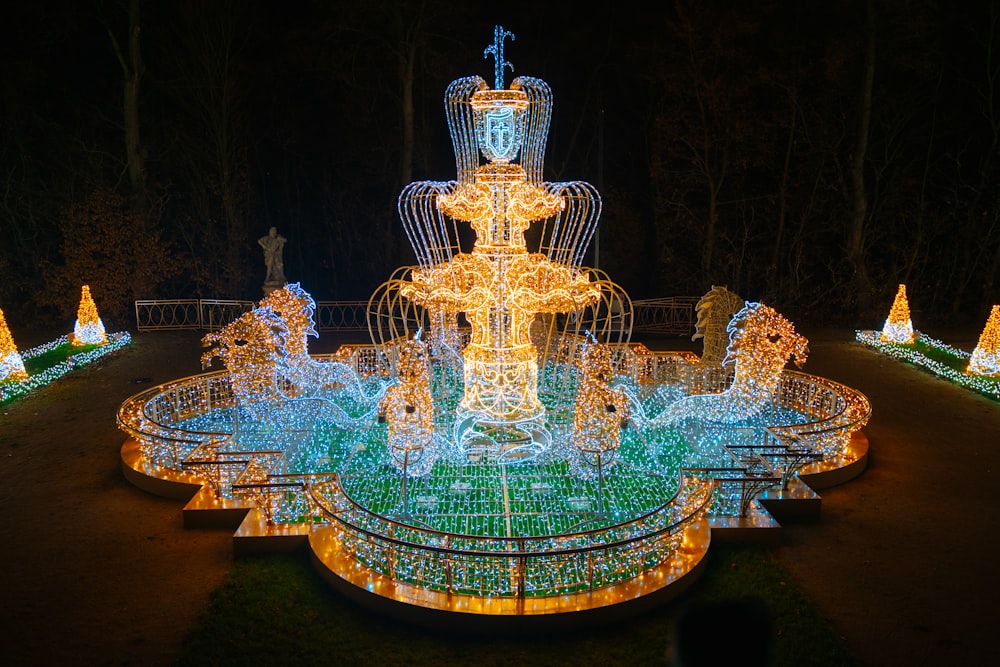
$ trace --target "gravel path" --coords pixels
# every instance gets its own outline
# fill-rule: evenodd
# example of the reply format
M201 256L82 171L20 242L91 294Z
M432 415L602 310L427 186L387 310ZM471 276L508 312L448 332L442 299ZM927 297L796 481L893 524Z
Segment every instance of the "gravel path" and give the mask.
M0 532L4 541L0 556L0 625L7 640L2 653L4 665L167 665L177 655L180 643L232 563L231 532L183 529L181 503L144 494L123 480L118 451L125 437L115 426L116 409L124 399L148 386L199 372L200 332L155 332L136 335L134 345L0 410ZM997 608L998 481L1000 466L1000 405L849 342L852 332L803 332L811 338L811 357L803 370L839 381L867 393L875 408L867 430L871 448L870 468L857 480L824 492L821 520L785 526L777 556L867 665L991 664ZM969 342L941 338L962 347Z
M995 665L996 628L1000 618L996 600L1000 587L997 563L1000 540L1000 404L851 342L847 331L841 336L811 338L811 356L804 370L841 382L864 392L873 402L873 417L865 430L870 442L870 463L864 475L842 486L822 491L822 517L817 523L785 527L779 558L866 665ZM937 337L963 349L972 350L977 340Z

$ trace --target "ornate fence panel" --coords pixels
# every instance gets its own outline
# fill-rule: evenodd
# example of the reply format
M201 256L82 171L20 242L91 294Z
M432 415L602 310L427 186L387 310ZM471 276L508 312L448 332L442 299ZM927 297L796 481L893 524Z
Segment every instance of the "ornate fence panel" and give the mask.
M196 299L184 300L147 300L135 301L136 322L138 331L178 329L201 329L200 301Z
M253 309L256 304L252 301L228 300L203 300L199 302L202 321L202 328L213 331L223 328L245 313Z
M368 301L319 301L316 307L316 331L368 331L367 312Z
M633 301L633 311L634 315L633 332L681 335L689 335L694 333L696 318L694 307L701 298L696 296L677 296Z
M179 299L175 300L143 300L135 301L136 322L137 331L191 329L203 329L214 330L224 327L242 314L252 309L255 304L251 301L232 300Z

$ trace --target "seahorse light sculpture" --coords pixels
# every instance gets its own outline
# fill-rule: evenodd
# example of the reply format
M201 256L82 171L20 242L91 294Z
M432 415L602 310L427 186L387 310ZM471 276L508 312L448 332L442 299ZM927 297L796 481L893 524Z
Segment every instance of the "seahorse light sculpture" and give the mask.
M456 313L464 313L471 326L471 339L462 352L464 393L457 409L457 438L461 447L479 450L495 446L493 456L500 459L515 448L521 461L546 448L550 439L543 406L538 397L538 355L530 337L530 327L538 314L568 313L597 302L601 291L580 265L600 212L600 197L589 183L546 183L541 180L544 150L551 112L551 92L545 81L521 76L503 90L503 39L511 34L498 27L494 45L485 52L498 58L496 88L492 89L478 76L456 80L448 87L445 100L458 171L457 181L414 183L406 187L400 196L399 211L419 263L398 286L400 295L428 310L430 322L453 321ZM468 222L477 236L471 252L461 252L456 221ZM543 221L537 252L528 252L524 233L535 221Z
M631 419L630 397L620 388L613 388L609 385L614 376L609 348L591 339L586 343L580 360L581 376L580 385L575 404L571 443L574 454L574 470L580 477L589 478L600 474L614 463L616 453L621 442L621 433Z
M727 356L728 336L728 327L731 320L746 304L743 299L723 286L714 286L696 303L696 332L692 337L692 341L702 338L703 342L703 353L698 361L699 365L707 367L720 367Z
M364 411L368 416L372 416L389 383L378 377L369 377L363 382L352 367L340 361L317 361L308 354L308 336L318 336L315 328L314 315L316 307L315 300L297 283L291 283L271 292L259 302L259 306L268 309L281 319L286 329L284 355L276 368L286 381L286 390L297 396L321 397L333 400L344 394L349 398L365 406Z
M670 405L650 420L651 425L659 426L671 424L687 418L695 418L711 422L735 423L756 415L772 401L778 386L782 370L792 357L799 367L806 361L808 340L796 332L792 323L767 305L750 302L733 319L728 328L730 339L726 363L735 363L734 377L731 386L719 394L690 395Z
M308 358L308 336L318 336L314 323L315 302L309 294L297 283L291 283L271 292L259 302L257 306L268 308L281 318L287 328L286 351L288 357Z
M971 355L967 370L967 374L989 376L1000 376L1000 305L994 305L986 324L980 336L976 347Z
M273 416L276 404L285 398L279 390L276 382L278 359L285 354L288 329L280 317L268 308L257 308L244 314L225 327L202 338L203 346L209 348L201 357L202 365L208 367L214 358L219 357L226 367L238 408L252 419L258 420Z
M398 383L388 389L378 405L378 419L388 423L389 452L395 466L407 476L415 477L428 473L437 457L433 428L433 404L430 387L428 365L428 345L418 336L399 345Z

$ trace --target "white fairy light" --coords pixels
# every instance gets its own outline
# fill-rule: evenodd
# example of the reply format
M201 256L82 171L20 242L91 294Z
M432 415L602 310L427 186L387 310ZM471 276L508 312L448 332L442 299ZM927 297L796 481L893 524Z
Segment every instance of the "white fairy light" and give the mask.
M81 300L78 308L78 312L74 327L74 331L71 341L73 345L80 346L92 344L101 346L107 342L107 338L104 326L99 316L88 285L84 285L82 289Z
M1000 305L994 305L975 348L972 352L966 372L971 375L991 376L996 377L1000 376Z
M881 332L881 340L888 343L909 344L915 342L914 329L911 321L905 285L900 284L889 314Z

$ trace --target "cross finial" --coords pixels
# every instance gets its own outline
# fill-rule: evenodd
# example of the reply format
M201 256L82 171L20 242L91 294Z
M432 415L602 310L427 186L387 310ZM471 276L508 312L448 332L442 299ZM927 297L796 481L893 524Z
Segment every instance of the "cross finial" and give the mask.
M494 42L484 50L484 58L488 58L492 54L495 60L495 82L494 89L499 90L504 88L503 73L505 67L509 67L513 72L513 64L504 60L503 49L503 43L506 37L510 37L512 41L516 38L513 33L505 30L502 26L497 25L494 29Z

